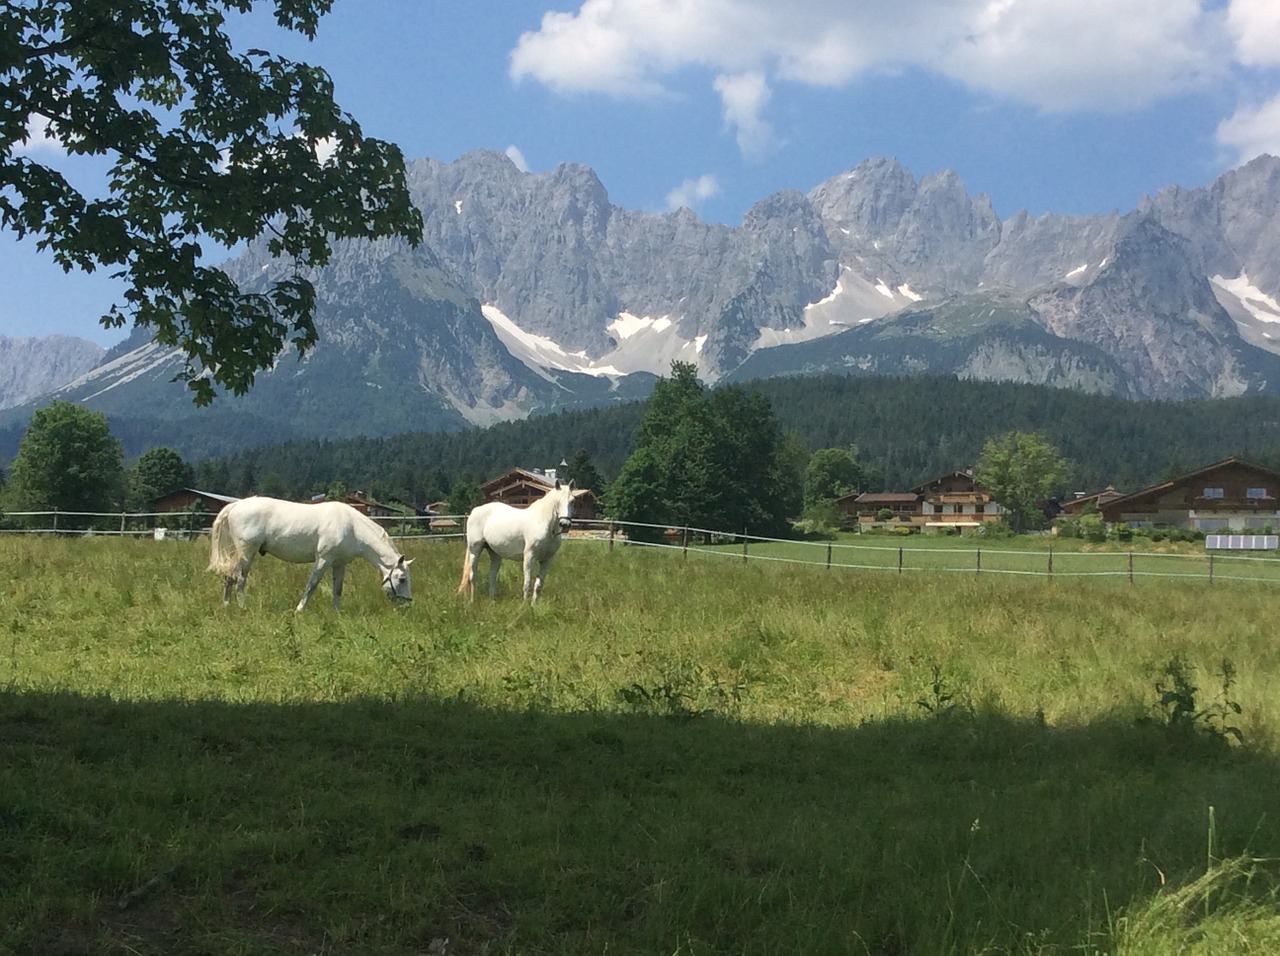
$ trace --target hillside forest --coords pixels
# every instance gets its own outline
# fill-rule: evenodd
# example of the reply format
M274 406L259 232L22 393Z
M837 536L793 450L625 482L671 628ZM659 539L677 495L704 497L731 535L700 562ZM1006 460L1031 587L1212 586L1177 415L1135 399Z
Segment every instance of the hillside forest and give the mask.
M1095 491L1110 485L1127 492L1237 453L1271 466L1280 466L1280 396L1260 396L1175 402L1135 401L1031 385L966 381L948 377L876 377L827 375L760 380L747 386L767 400L797 459L823 448L853 449L870 490L905 490L952 470L974 467L986 440L1013 429L1042 434L1071 465L1062 494ZM646 403L637 402L607 408L568 411L459 432L409 433L391 437L293 441L272 444L196 463L195 480L201 489L240 495L254 490L299 497L339 485L384 499L418 505L447 498L458 483L476 484L513 467L548 468L566 460L589 460L608 484L634 450Z

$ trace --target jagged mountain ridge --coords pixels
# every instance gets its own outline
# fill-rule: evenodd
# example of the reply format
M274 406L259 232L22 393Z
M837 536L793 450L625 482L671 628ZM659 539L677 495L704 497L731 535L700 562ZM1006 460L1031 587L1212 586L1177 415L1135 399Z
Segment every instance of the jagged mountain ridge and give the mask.
M49 392L86 373L101 362L107 350L95 343L84 339L63 335L36 337L12 338L0 335L0 409L14 407Z
M687 209L659 215L616 208L593 170L569 163L547 173L523 173L502 154L476 151L448 164L421 159L408 164L410 188L425 217L424 242L414 250L399 242L340 243L330 265L316 273L320 344L302 360L286 354L247 397L219 403L295 434L387 434L394 430L451 428L642 395L674 358L696 362L708 381L839 368L868 373L919 371L1052 384L1141 398L1213 397L1280 389L1280 344L1271 340L1280 318L1280 159L1261 157L1201 189L1165 189L1126 215L999 218L986 196L973 197L949 170L916 179L893 159L871 159L803 193L788 189L757 202L737 227L705 223ZM62 394L122 416L185 419L193 414L181 387L171 383L177 358L139 339ZM284 268L253 246L226 269L250 289Z

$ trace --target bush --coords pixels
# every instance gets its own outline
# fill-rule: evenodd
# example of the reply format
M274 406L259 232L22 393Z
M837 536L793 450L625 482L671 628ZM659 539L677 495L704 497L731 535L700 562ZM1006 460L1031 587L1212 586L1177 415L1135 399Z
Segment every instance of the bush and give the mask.
M1106 527L1101 516L1096 513L1082 515L1079 521L1079 528L1081 537L1090 542L1097 543L1105 542L1107 536Z
M802 533L816 535L829 535L840 529L842 519L842 515L832 499L819 499L805 508L801 518L796 524L796 528Z

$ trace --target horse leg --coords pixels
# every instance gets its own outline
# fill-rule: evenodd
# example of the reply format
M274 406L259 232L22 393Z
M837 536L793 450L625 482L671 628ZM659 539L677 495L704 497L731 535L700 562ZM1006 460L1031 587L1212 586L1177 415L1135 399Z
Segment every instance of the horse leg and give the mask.
M540 594L544 585L545 579L555 555L553 554L541 562L539 572L535 583L534 602Z
M347 566L344 562L343 564L333 564L333 607L335 612L339 610L344 581L345 571Z
M523 599L532 603L536 603L537 595L537 589L534 582L537 559L531 551L526 551L524 556L523 569Z
M294 611L299 612L304 610L311 596L315 590L328 567L328 560L323 558L318 558L303 593L299 603Z
M231 576L224 579L224 605L228 604L233 586L236 590L238 604L242 609L245 604L245 591L248 574L253 562L251 553L238 562Z
M496 598L496 593L498 573L502 560L501 556L495 551L490 548L490 553L491 559L489 573L489 591L491 598Z
M483 551L483 546L468 551L469 562L467 568L468 575L467 580L468 593L470 602L474 602L474 599L478 574L478 563L480 556Z

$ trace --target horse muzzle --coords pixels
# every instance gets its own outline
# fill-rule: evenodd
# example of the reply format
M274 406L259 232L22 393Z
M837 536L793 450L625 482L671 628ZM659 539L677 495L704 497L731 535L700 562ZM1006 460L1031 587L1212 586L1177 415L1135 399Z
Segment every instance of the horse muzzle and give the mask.
M568 532L571 528L572 524L572 520L568 518L559 518L559 529L561 533Z

